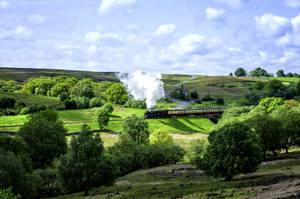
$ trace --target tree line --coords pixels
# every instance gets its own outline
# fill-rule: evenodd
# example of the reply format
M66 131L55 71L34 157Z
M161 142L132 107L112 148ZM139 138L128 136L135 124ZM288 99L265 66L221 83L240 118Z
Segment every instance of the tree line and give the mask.
M248 73L244 68L240 67L239 68L238 67L234 73L235 76L242 77L247 77L245 76L254 77L274 77L274 74L268 72L264 69L260 67L258 67ZM276 74L277 77L293 77L300 78L300 74L294 73L288 72L290 73L285 74L284 72L285 71L281 69L277 71ZM233 73L228 74L231 76L233 76Z

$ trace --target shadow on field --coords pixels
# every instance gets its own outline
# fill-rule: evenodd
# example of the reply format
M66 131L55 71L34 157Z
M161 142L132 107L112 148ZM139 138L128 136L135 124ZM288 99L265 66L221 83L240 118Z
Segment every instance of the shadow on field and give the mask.
M177 119L171 119L173 120L169 120L161 121L163 120L159 121L164 125L166 125L174 128L180 131L184 132L193 133L198 132L198 130L192 128L186 125L182 122ZM200 127L193 123L189 121L188 122L194 126L200 128L198 129L202 129L204 128Z

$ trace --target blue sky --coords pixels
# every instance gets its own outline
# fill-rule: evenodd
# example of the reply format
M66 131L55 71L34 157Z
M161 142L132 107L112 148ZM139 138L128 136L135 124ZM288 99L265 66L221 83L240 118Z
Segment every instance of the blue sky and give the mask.
M234 71L238 67L243 67L250 71L256 67L262 67L274 73L279 69L283 69L287 72L300 72L300 0L150 0L86 0L82 1L66 0L0 0L0 67L54 68L99 71L109 71L132 72L139 70L152 72L221 75Z

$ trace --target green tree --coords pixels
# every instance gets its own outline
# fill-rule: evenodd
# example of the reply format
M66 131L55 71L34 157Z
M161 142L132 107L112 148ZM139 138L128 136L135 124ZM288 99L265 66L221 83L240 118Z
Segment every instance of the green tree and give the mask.
M158 146L172 144L173 142L173 137L166 131L165 131L160 130L158 131L153 132L150 136L150 144L156 145Z
M283 146L285 149L287 154L290 148L294 146L299 146L300 144L300 106L290 107L285 104L285 105L281 106L274 111L273 111L272 115L278 122L276 126L276 128L281 127L280 129L282 133L282 136Z
M139 117L134 114L124 119L122 127L122 131L120 135L121 140L125 140L128 139L138 144L148 144L149 142L149 136L150 134L148 128L148 122L142 117L143 116Z
M78 97L86 97L90 99L94 97L95 95L93 91L93 81L90 79L84 79L79 81L78 81L76 85L73 88L72 86L71 93L72 95Z
M20 199L21 197L20 195L16 195L12 192L12 188L11 187L7 189L0 189L0 198L3 199Z
M225 177L226 180L231 180L234 175L241 173L248 173L253 172L257 170L258 166L261 162L262 156L261 150L255 139L251 130L249 126L244 123L238 122L232 122L224 125L215 130L210 134L208 139L209 143L207 150L201 162L200 167L204 170L206 174L215 176L216 177Z
M300 95L300 80L299 80L296 86L296 93L299 97Z
M242 68L238 68L234 73L236 77L237 76L242 77L247 75L247 74L246 70Z
M26 171L27 172L31 172L32 170L32 163L30 158L29 157L29 148L28 146L22 138L18 136L15 136L13 137L6 134L0 134L0 153L11 153L15 155L21 160L22 164Z
M277 149L278 150L282 149L284 145L283 140L283 133L281 124L278 120L273 118L265 112L265 111L257 109L253 111L248 115L248 119L244 122L247 122L252 128L255 134L256 135L257 135L260 146L263 152L263 158L266 159L266 155L268 151L275 153Z
M280 106L284 104L284 100L282 98L272 97L268 97L263 99L262 99L259 104L259 106L261 106L265 108L268 114L269 113L271 112Z
M200 159L202 159L207 147L207 141L203 139L196 139L191 142L191 147L187 153L187 158L193 163L199 163L197 162L202 160Z
M281 69L282 70L278 70L276 74L278 78L279 77L285 77L285 74L283 70Z
M109 121L110 114L108 110L102 107L97 109L96 110L94 114L95 121L98 123L99 129L103 129L104 127L108 125Z
M0 189L6 189L12 186L12 190L14 194L18 194L22 195L22 198L31 199L36 198L37 194L37 188L38 184L36 178L25 171L25 170L20 159L18 158L13 154L1 154L0 152Z
M108 102L116 104L125 104L128 98L128 95L126 91L120 83L116 83L111 86L105 91L106 99L107 97Z
M104 154L104 148L103 143L99 135L94 136L92 132L86 124L82 126L81 133L76 137L72 137L70 147L67 153L60 158L57 168L58 180L62 190L65 192L75 191L79 191L83 190L86 196L88 195L88 191L93 187L102 185L110 182L115 179L119 172L118 166L114 157L109 155Z
M58 157L62 154L66 152L67 146L65 135L67 131L64 127L62 122L58 120L58 114L53 110L47 110L32 114L29 115L28 120L20 129L18 133L25 141L29 147L30 156L33 162L34 168L44 168L47 166L51 165L53 160Z
M258 68L254 69L256 70L250 71L250 76L253 77L268 77L269 75L266 70L259 67Z

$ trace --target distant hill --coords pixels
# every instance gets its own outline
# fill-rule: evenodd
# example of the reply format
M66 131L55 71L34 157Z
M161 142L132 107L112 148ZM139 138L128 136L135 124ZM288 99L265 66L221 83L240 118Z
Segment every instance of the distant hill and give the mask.
M97 82L106 81L112 81L119 82L119 80L116 76L114 72L99 72L83 71L71 70L49 69L43 69L21 68L0 68L0 79L3 80L14 80L19 82L23 82L30 78L34 77L47 76L51 77L60 76L70 76L74 77L78 79L89 78Z

